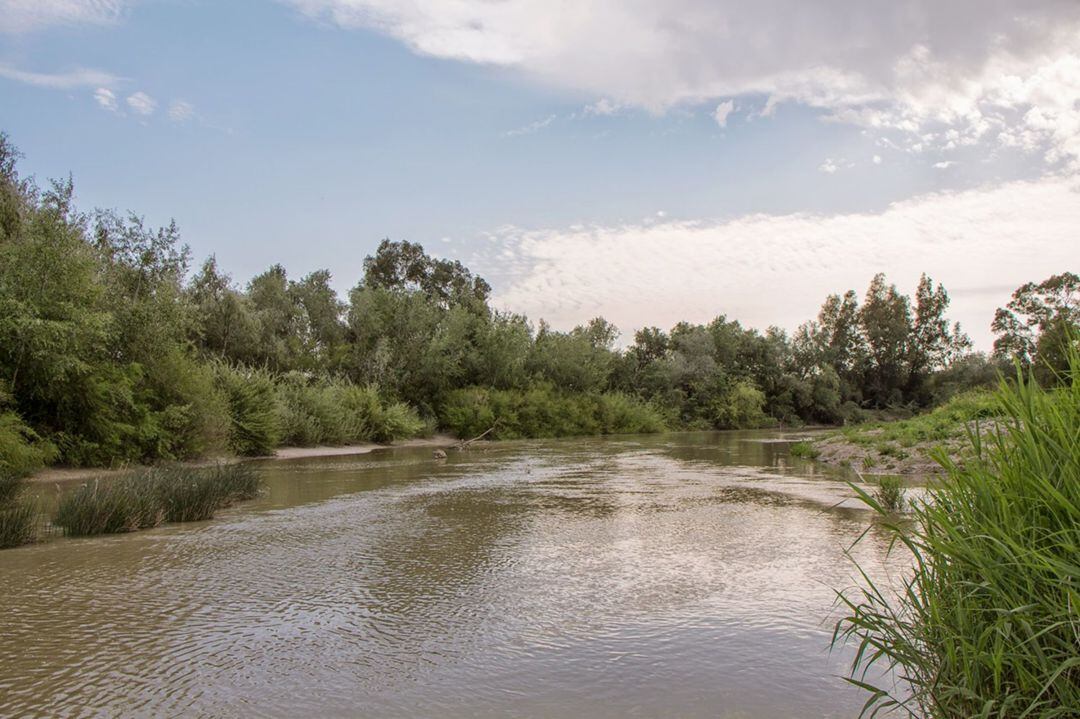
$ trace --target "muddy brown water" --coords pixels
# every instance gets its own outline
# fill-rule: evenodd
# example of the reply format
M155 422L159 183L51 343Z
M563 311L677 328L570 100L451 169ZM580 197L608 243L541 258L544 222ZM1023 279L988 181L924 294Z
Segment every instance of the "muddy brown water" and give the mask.
M853 717L866 697L843 681L851 650L829 652L835 589L852 585L854 570L842 552L871 522L839 475L789 457L776 432L733 432L500 443L435 461L430 449L388 450L366 455L262 463L268 489L264 496L203 523L174 525L130 535L54 541L0 553L0 716L717 717ZM902 568L879 531L871 531L853 553L877 577L891 576Z

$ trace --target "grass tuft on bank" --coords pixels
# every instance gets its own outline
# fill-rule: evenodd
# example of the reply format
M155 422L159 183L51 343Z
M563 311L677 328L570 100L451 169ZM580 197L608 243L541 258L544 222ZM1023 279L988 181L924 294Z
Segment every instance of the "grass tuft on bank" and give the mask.
M930 488L928 499L912 508L912 524L896 522L876 498L860 490L864 502L882 514L884 526L914 557L914 567L898 595L872 582L864 573L860 590L838 595L845 614L835 628L834 644L851 640L858 646L851 681L871 692L862 715L871 715L897 708L910 715L935 719L958 717L1076 717L1080 703L1080 524L1080 355L1073 349L1064 387L1046 390L1019 372L1015 383L1004 383L983 405L999 418L988 434L971 427L966 437L971 456L961 465L939 451L936 456L947 472L944 480ZM902 681L901 687L878 685L868 678L871 667L891 669Z

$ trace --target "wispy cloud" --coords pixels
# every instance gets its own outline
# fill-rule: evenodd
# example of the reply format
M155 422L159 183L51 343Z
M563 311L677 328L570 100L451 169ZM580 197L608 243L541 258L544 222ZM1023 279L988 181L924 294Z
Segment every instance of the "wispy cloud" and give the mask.
M117 112L119 108L117 95L111 90L107 88L98 88L94 93L94 98L98 105L107 110L113 112Z
M1008 300L1009 289L991 295L965 291L985 286L989 276L1002 288L1013 288L1029 280L1037 280L1075 264L1076 227L1080 226L1080 180L1059 177L962 192L927 195L897 203L880 213L749 215L725 221L669 221L609 226L603 225L529 231L511 227L492 233L488 250L468 259L468 264L494 281L498 303L566 328L600 314L615 322L626 334L643 325L668 327L681 319L705 321L722 312L761 328L774 324L791 329L812 315L827 293L849 289L863 290L871 276L881 270L910 291L922 271L928 271L954 293L952 316L962 321L982 348L989 347L992 310Z
M735 108L734 102L730 100L718 104L713 113L713 118L717 124L722 128L726 127L728 118Z
M168 116L173 122L182 123L191 119L194 115L194 106L189 102L182 100L175 100L170 103L168 110Z
M583 114L586 116L610 116L615 114L622 109L621 105L607 98L602 98L588 105L584 109Z
M828 158L818 167L819 171L828 174L834 174L842 169L849 169L855 167L854 163L844 159L838 159ZM874 163L879 164L880 158Z
M23 70L7 64L0 63L0 77L22 83L44 88L55 89L71 89L83 87L108 87L116 84L121 79L109 73L99 70L84 68L78 68L63 72L51 73L36 72Z
M515 129L509 130L503 133L503 137L512 137L533 134L551 125L557 118L555 114Z
M126 104L135 114L146 117L151 115L156 111L157 105L156 100L141 90L130 95L126 99Z
M0 0L0 32L12 34L34 31L57 25L95 24L100 25L113 23L120 19L130 3L123 0Z

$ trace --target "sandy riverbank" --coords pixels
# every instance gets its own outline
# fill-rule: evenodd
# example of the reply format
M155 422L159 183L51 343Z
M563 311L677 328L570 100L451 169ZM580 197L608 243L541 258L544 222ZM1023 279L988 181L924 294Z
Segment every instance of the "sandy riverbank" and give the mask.
M258 459L263 460L285 460L323 457L361 455L382 449L418 447L444 448L457 444L459 440L449 435L436 435L432 437L407 439L390 444L366 443L343 446L290 447L279 448L274 455L266 457L246 458L227 456L208 458L182 463L186 466L196 467ZM28 478L31 482L54 483L64 483L113 476L134 470L136 465L112 469L56 467L45 468Z

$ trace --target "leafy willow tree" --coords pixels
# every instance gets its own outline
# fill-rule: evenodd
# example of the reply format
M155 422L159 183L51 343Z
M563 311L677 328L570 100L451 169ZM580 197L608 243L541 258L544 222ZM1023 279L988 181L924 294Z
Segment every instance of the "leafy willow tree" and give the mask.
M999 358L1018 361L1026 367L1033 366L1038 379L1043 382L1054 382L1067 366L1067 343L1080 337L1080 276L1069 271L1049 277L1040 283L1028 282L1015 290L1009 303L996 311L991 328L998 336L994 344L994 354Z

